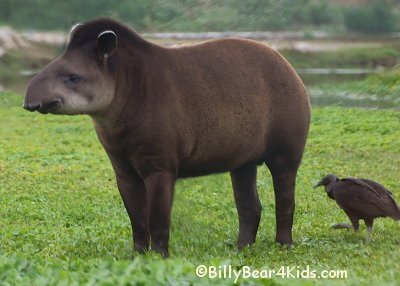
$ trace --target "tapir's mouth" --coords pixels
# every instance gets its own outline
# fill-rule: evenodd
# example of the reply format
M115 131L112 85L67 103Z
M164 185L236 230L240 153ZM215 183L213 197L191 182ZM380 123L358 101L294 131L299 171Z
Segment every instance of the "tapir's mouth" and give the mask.
M31 103L27 102L24 103L23 108L27 110L32 112L37 111L40 113L45 114L49 113L54 112L62 105L62 101L59 99L57 99L53 101L48 103L39 103L35 102Z

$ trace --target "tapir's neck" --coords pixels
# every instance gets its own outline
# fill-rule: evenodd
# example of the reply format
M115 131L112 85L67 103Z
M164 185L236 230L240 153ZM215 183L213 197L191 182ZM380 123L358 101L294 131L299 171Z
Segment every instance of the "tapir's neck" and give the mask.
M156 53L148 54L142 54L144 51L134 50L128 51L120 51L114 60L115 64L115 68L113 76L115 81L114 97L108 108L99 114L91 115L96 127L102 129L108 133L117 133L126 128L132 129L134 125L138 124L138 119L144 111L146 106L150 82L151 62Z

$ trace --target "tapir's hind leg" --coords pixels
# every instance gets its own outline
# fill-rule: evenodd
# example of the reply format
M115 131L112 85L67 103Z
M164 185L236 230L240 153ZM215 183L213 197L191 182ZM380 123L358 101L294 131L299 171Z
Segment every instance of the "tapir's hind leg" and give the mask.
M240 249L247 245L253 244L255 242L256 234L258 229L261 213L261 206L256 186L256 180L257 170L256 166L249 166L251 167L241 168L231 172L231 179L233 187L235 200L239 218L239 232L237 242L238 248Z
M266 164L270 170L273 180L275 199L276 227L276 242L289 245L292 244L292 230L295 202L295 184L297 172L301 159L301 154L297 153L297 155L291 154L291 152L284 152L282 149L272 153L271 157L266 160Z

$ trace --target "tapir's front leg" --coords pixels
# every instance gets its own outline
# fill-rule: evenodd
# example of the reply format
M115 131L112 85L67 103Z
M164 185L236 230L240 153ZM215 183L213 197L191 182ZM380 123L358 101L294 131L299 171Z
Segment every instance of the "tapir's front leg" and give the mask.
M118 187L127 211L131 221L134 245L134 250L140 253L144 253L148 250L150 241L149 222L147 196L145 185L143 180L136 174L129 174L129 176L116 173L116 176Z
M165 258L169 256L168 245L169 240L170 220L173 195L173 190L176 178L175 174L168 172L158 172L150 175L144 180L148 195L148 203L150 224L151 244L152 251L153 250L160 253Z

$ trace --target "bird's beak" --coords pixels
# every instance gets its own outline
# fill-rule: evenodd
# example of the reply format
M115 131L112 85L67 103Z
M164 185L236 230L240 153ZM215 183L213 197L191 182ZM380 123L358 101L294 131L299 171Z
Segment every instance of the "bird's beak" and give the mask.
M313 186L313 189L319 188L318 187L323 185L322 180L321 181L317 183L317 184Z

